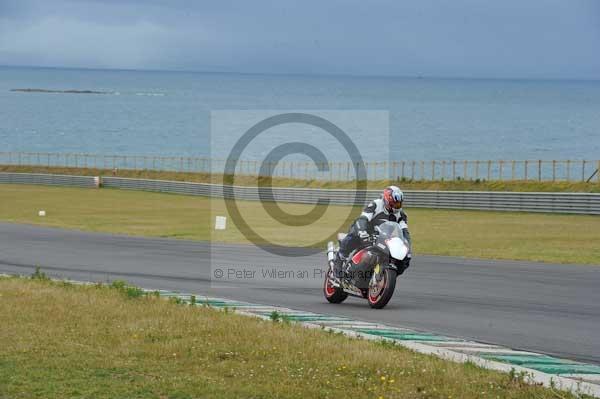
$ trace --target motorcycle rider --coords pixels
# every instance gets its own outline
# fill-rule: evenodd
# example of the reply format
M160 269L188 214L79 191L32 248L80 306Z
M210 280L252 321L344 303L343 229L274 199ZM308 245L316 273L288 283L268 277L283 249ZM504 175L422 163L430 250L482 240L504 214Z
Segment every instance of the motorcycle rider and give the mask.
M383 191L381 197L372 201L366 206L361 214L354 222L351 226L346 236L340 242L338 254L334 262L334 273L335 277L339 278L343 277L343 264L350 254L354 250L361 246L365 246L369 244L369 240L374 231L374 227L381 223L388 221L398 222L402 221L407 222L407 216L402 207L404 196L402 191L396 186L388 186Z

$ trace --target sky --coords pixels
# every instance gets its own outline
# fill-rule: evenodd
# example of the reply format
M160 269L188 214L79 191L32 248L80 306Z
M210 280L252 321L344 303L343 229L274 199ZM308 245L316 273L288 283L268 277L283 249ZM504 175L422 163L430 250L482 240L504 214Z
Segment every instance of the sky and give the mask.
M186 70L257 73L456 77L483 78L600 79L600 0L411 0L214 0L0 0L0 65L18 65L121 69Z

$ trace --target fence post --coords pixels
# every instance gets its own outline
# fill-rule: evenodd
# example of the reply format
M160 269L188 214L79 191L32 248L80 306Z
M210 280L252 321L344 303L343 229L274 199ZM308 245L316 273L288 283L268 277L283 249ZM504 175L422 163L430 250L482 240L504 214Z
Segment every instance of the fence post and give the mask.
M382 175L383 179L389 179L390 177L388 165L388 161L387 160L383 162L383 167L382 171L383 173ZM390 167L391 169L391 164Z
M475 176L476 180L479 179L479 165L480 161L478 159L476 162L476 167Z
M528 160L525 160L524 163L524 178L526 182L528 179Z
M446 162L444 159L442 162L441 179L442 180L446 179L445 178L445 176L446 170L445 172L446 166Z
M488 160L487 165L487 180L490 181L491 179L491 167L492 161L490 160Z
M463 169L463 179L466 180L467 180L468 166L468 161L466 160L464 160Z
M552 163L552 181L555 182L556 178L556 160L553 160Z
M401 166L401 171L402 179L406 178L405 177L405 161L402 161Z
M499 162L499 180L502 181L503 181L503 166L504 162L505 161L501 160Z
M412 167L411 176L411 180L414 180L415 178L416 161L412 161Z
M432 161L432 181L435 181L435 165L436 161Z
M567 181L570 181L570 162L572 161L568 160L567 161Z
M585 181L585 170L586 160L583 160L582 163L582 182Z
M332 162L328 162L329 172L329 180L330 182L333 181L333 164Z
M454 159L452 162L452 180L456 180L456 162Z
M597 166L598 170L597 168L597 179L599 183L600 181L600 160L598 160L597 162Z
M541 177L542 173L541 172L542 164L542 160L538 160L538 181L541 181Z

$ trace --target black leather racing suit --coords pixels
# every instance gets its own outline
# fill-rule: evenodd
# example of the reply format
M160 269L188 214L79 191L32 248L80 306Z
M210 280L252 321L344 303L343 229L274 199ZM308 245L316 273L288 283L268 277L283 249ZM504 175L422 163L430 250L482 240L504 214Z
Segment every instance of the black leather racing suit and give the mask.
M351 252L359 247L363 244L363 240L361 234L364 236L373 234L374 227L386 221L391 221L398 222L402 221L407 222L407 214L401 209L397 209L390 213L385 207L383 199L376 199L368 204L360 215L351 226L345 238L340 241L339 255L345 258L349 256Z

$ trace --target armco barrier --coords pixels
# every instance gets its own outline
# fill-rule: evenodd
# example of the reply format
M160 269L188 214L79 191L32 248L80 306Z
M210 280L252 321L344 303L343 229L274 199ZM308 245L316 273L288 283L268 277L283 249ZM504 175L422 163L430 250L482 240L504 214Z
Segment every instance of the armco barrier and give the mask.
M80 187L93 188L97 186L93 176L88 176L59 175L45 174L13 173L0 173L0 183L23 184L51 185Z
M600 215L600 194L590 193L549 193L503 192L452 191L405 191L407 207L511 211L586 214L595 214ZM104 177L102 180L105 187L163 192L214 197L224 197L223 186L211 184ZM273 197L278 201L298 203L315 203L319 198L328 199L331 204L346 205L354 203L355 190L329 189L292 188L273 187ZM236 198L246 200L260 200L261 190L264 197L267 192L264 188L235 186L233 190ZM370 191L366 193L367 200L378 197L380 191Z
M509 211L556 213L587 214L600 215L600 194L592 193L548 193L502 192L450 191L405 191L407 207ZM112 188L149 191L221 198L225 196L222 185L184 182L108 177L102 177L102 187ZM327 199L333 205L348 205L354 203L355 190L330 189L291 188L273 187L273 196L277 201L313 204L320 198ZM47 184L86 187L94 187L94 177L35 174L9 173L0 173L0 183ZM246 200L259 200L262 193L265 197L268 191L263 188L235 186L233 190L236 198ZM371 190L366 193L367 200L377 197L381 192Z

